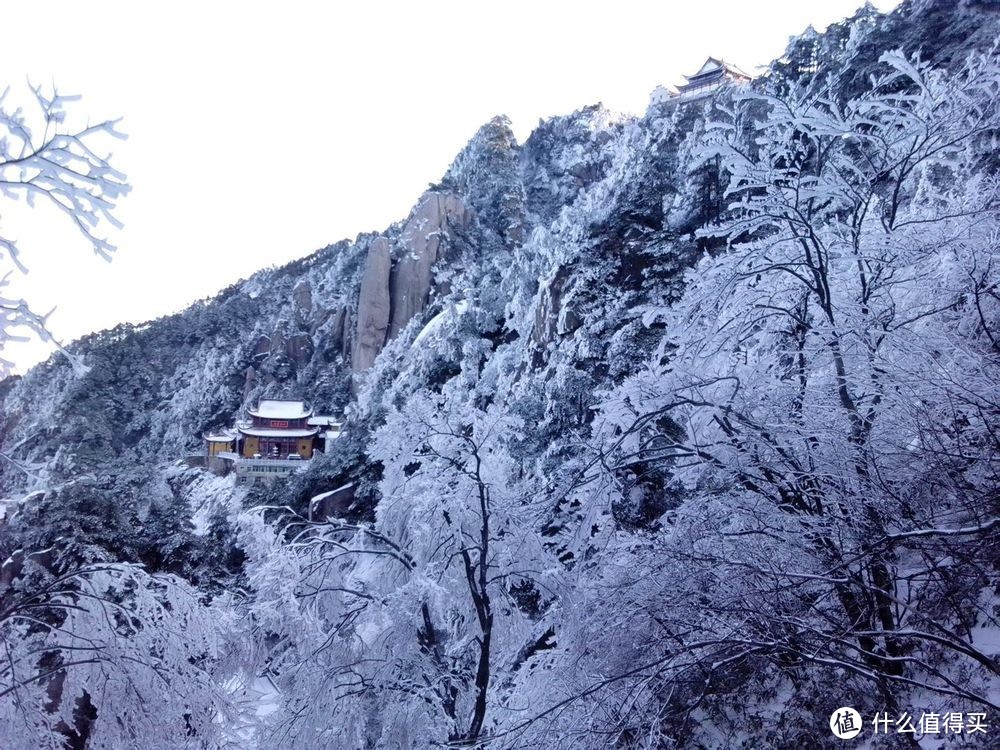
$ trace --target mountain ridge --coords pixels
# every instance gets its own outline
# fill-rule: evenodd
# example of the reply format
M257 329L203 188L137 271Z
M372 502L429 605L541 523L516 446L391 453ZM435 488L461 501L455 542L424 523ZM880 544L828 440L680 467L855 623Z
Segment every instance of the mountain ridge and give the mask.
M986 396L950 421L934 400L951 376L882 385L902 355L877 349L903 329L922 373L955 355L975 394L989 392L990 279L958 287L964 244L940 263L896 209L949 206L941 226L979 212L989 217L995 122L964 136L968 146L917 175L862 149L870 129L910 133L884 113L918 99L906 71L957 94L937 104L990 112L963 61L995 54L1000 21L996 3L908 0L888 16L867 7L821 34L804 33L751 85L689 103L653 103L642 116L615 116L597 104L544 121L520 144L503 116L484 123L402 220L245 279L171 317L94 334L68 346L84 372L59 355L0 386L0 495L26 498L0 535L0 556L72 543L67 560L125 561L186 579L214 601L242 591L235 609L254 621L270 673L289 702L274 726L291 748L352 741L359 747L418 747L494 736L516 748L547 740L547 723L522 723L525 705L551 711L561 747L613 737L617 747L748 747L772 725L771 748L819 746L812 717L853 702L873 712L929 699L904 686L903 663L929 685L968 673L971 687L953 698L971 712L991 687L990 654L961 667L939 640L995 628L991 521L989 456ZM304 397L322 413L345 411L345 435L288 480L247 488L177 462L200 451L202 433L229 426L243 409L264 397ZM909 548L955 518L958 539L924 591L915 625L892 595L917 584L909 572L938 547ZM926 287L950 296L939 328L923 329L923 286L879 286L878 258L887 246L926 276ZM334 517L312 527L313 496L349 487ZM929 429L921 420L946 424L925 456L912 453ZM898 434L916 436L904 446L872 416L885 403ZM951 440L982 459L937 466L953 453ZM949 634L902 642L940 619ZM767 286L775 268L803 284ZM893 294L918 312L899 322ZM808 196L788 210L787 185ZM648 691L631 695L633 667ZM867 460L891 475L880 486ZM779 253L802 245L807 260ZM829 288L847 290L835 309ZM863 245L856 264L838 262ZM843 695L829 694L834 674Z

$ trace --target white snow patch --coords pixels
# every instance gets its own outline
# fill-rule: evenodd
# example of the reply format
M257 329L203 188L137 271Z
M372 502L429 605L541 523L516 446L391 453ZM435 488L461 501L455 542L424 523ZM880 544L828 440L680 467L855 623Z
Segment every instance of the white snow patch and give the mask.
M418 334L412 343L411 348L415 347L433 337L437 336L444 325L453 321L466 312L468 308L468 302L463 300L447 307L431 319Z
M311 414L311 410L307 409L306 404L302 401L267 399L259 401L257 408L248 409L249 413L265 418L288 419L298 419L307 417Z

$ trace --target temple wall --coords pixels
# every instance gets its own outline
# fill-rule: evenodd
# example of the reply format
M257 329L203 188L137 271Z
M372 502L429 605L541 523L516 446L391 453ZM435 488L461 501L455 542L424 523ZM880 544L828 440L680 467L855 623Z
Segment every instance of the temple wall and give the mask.
M297 452L305 459L311 459L313 454L314 438L305 438L298 441L298 448Z
M260 452L259 447L259 438L252 436L244 436L244 443L242 455L246 458L251 458L256 454Z

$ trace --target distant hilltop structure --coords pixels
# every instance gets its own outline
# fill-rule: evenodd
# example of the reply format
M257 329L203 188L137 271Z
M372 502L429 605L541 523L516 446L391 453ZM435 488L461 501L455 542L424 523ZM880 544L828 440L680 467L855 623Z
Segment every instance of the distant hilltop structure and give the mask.
M683 76L688 82L675 88L661 85L654 89L650 98L650 106L665 104L672 105L707 98L723 87L731 85L741 85L751 81L752 77L736 66L721 59L709 57L697 72L690 76Z

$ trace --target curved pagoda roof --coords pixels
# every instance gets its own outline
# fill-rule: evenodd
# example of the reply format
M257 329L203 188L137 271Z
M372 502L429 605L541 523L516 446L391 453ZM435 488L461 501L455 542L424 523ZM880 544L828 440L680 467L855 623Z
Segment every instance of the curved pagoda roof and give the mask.
M728 76L737 79L742 79L751 80L753 77L738 68L738 67L719 58L709 57L697 72L690 76L685 75L684 77L688 82L687 86L696 85L699 83L723 78Z
M207 433L203 435L204 440L211 442L231 443L236 437L235 433L224 432L222 433Z
M269 419L293 420L307 418L313 415L313 411L304 401L298 400L270 399L262 399L255 408L248 408L247 412L250 416Z
M318 434L319 427L307 428L295 428L287 429L256 427L240 427L240 432L245 436L251 436L265 438L279 439L283 438L287 439L312 437Z

